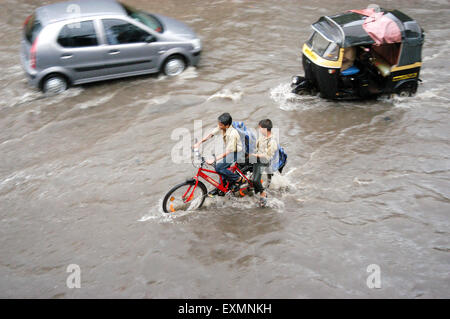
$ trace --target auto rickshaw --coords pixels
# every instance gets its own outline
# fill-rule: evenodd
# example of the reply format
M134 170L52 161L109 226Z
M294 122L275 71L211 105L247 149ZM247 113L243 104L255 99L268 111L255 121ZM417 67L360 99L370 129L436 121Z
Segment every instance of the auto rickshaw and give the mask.
M397 94L401 96L410 96L417 92L421 63L421 53L424 40L424 32L417 22L398 10L385 10L378 7L352 11L332 16L324 16L312 25L313 32L308 41L303 45L302 53L302 61L305 76L294 76L291 85L293 94L315 94L319 92L321 97L329 99L361 99L379 96Z

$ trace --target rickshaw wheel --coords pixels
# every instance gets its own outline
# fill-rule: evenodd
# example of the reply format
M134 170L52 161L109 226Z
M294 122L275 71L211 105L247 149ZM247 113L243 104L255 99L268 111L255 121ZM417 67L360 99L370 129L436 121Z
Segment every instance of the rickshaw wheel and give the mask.
M403 84L396 90L396 94L400 97L410 97L414 95L416 93L417 89L417 82L408 82Z
M298 89L300 90L293 89L291 92L298 95L308 95L310 92L305 89Z

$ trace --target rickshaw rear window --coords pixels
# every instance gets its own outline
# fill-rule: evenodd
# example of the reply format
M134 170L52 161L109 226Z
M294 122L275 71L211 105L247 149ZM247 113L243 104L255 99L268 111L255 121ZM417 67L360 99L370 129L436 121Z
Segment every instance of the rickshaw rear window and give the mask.
M421 36L421 32L420 28L415 21L409 21L404 23L405 29L405 33L408 38L418 38Z

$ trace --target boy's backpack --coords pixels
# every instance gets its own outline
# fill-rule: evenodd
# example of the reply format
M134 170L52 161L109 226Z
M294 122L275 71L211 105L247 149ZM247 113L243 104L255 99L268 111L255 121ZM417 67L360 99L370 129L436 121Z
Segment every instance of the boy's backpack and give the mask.
M238 132L240 136L242 144L242 148L245 152L246 154L253 153L255 152L256 146L256 137L254 133L246 128L244 122L232 121L232 125Z
M279 145L278 149L279 155L279 159L278 164L279 162L278 171L281 173L287 162L287 154L283 148Z
M284 149L285 148L281 147L278 143L278 149L273 157L271 161L271 168L273 172L277 171L278 170L281 174L285 166L287 162L287 154Z

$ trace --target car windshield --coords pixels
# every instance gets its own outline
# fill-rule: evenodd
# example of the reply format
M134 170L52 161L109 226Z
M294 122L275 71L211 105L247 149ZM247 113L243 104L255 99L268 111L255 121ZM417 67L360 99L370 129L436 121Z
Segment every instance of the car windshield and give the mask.
M122 7L126 10L128 16L141 23L145 25L155 31L161 33L163 32L163 27L159 20L155 17L152 15L142 11L136 9L128 5L121 3Z

